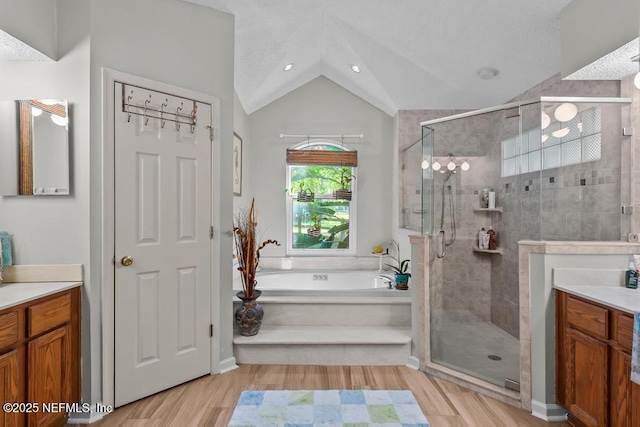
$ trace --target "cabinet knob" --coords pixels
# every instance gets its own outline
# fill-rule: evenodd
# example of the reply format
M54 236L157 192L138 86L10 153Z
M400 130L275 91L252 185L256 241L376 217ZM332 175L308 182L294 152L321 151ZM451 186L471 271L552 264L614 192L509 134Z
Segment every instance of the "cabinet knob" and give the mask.
M126 267L131 266L133 263L133 258L130 256L124 256L121 260L121 265L125 266Z

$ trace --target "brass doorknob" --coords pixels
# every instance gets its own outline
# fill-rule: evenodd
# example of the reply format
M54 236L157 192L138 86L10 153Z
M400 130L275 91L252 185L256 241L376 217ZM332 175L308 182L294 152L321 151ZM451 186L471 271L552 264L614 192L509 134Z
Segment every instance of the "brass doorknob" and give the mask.
M123 266L127 267L132 265L133 263L133 258L130 256L124 256L120 261Z

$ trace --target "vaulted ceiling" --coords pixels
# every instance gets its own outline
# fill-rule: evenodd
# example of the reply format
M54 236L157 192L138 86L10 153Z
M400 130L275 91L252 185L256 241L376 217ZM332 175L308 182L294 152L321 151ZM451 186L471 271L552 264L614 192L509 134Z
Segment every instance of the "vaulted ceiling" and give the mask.
M235 88L246 112L251 113L315 78L323 75L391 115L402 109L463 109L480 108L502 103L558 72L560 68L559 12L570 0L272 0L187 0L235 15ZM484 67L493 67L500 72L490 80L481 79L476 71ZM282 71L289 62L294 66L289 72ZM353 72L350 65L357 65L362 72Z

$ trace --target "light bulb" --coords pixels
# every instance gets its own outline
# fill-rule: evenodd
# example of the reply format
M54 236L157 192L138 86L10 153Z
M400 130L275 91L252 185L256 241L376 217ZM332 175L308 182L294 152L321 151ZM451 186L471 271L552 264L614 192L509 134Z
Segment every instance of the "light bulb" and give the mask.
M41 109L34 107L32 107L32 115L33 117L37 117L41 115L43 111Z
M635 77L634 80L634 84L636 88L640 89L640 72L638 72Z
M359 66L355 64L352 64L351 67L352 71L356 73L360 73L361 70Z
M553 132L552 133L553 136L557 138L561 138L565 136L570 132L569 127L565 127L565 128L560 129Z
M571 103L563 103L557 107L554 113L554 117L559 121L566 122L572 119L577 115L578 109L576 105Z
M468 171L470 169L470 165L466 160L462 163L461 168L461 170L466 171Z
M548 139L548 135L547 134L543 134L541 138L542 143L543 143Z
M429 161L427 159L423 159L421 163L421 168L424 170L428 169L429 165Z
M447 165L447 169L451 171L455 170L456 166L456 164L452 161L450 161Z
M541 114L541 127L542 129L546 129L549 125L551 120L549 116L546 112L543 111Z
M440 170L441 166L441 164L437 161L435 162L434 162L432 166L433 170L437 171Z
M289 63L284 66L283 71L290 71L293 67L293 63Z

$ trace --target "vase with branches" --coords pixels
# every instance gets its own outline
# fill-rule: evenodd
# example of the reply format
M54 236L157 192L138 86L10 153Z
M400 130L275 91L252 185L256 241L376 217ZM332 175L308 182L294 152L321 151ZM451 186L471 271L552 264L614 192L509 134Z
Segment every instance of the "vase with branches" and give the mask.
M258 333L262 320L264 312L262 308L255 300L261 295L261 291L257 290L256 272L259 265L261 250L270 244L281 245L275 240L268 239L258 244L257 229L258 222L256 218L254 200L252 199L251 207L240 211L237 216L233 228L236 256L242 281L243 290L236 295L244 302L235 313L235 318L239 326L241 335L251 336Z

